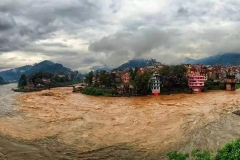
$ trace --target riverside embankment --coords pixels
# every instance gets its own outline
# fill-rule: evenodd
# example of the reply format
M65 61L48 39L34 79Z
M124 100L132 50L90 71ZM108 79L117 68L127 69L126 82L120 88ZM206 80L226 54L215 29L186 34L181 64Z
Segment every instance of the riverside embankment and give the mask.
M14 116L4 116L0 118L0 133L21 141L33 142L42 151L44 145L48 144L48 148L44 153L50 156L57 150L64 155L60 148L56 150L52 144L61 144L62 148L66 147L71 149L68 153L69 158L86 159L165 159L167 152L176 150L187 151L197 148L206 148L214 150L223 145L227 142L239 137L240 133L240 118L230 112L240 109L240 90L234 92L220 91L189 95L189 94L164 95L156 97L152 96L128 98L124 97L96 97L88 96L77 93L74 94L70 88L56 88L54 89L34 93L30 93L17 95L17 105Z

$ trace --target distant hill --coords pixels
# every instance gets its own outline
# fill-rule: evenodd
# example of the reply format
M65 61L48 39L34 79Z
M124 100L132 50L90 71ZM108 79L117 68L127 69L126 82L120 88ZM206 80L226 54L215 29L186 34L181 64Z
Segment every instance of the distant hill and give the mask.
M73 72L72 71L72 70L63 66L64 65L60 64L45 60L46 61L43 61L34 65L29 65L17 68L12 69L5 71L0 72L0 76L3 77L6 81L13 82L18 80L22 74L24 74L29 75L39 71L55 73L64 74Z
M149 66L155 65L157 63L161 64L161 63L156 61L156 59L151 59L147 60L143 59L135 59L131 60L126 63L125 63L115 69L119 69L122 70L128 68L133 68L137 67L139 68Z
M0 85L3 85L8 83L1 77L0 78Z
M222 54L219 54L211 56L196 60L188 58L185 59L185 63L192 64L197 64L214 65L240 65L240 53L226 53Z
M98 66L95 66L91 68L94 72L101 71L102 70L111 71L113 68L106 66L100 66L102 67Z

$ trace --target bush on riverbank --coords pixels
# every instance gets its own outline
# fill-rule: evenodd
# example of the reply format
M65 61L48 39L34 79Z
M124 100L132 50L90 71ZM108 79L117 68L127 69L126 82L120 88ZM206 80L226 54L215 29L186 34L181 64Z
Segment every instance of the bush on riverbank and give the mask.
M185 153L173 152L168 153L167 155L169 159L170 160L186 160L189 158L196 160L236 160L240 159L240 139L236 139L238 140L231 142L227 144L219 150L218 151L216 155L217 156L211 155L210 151L204 150L194 150L190 153L192 154Z
M111 96L111 90L107 89L96 88L92 87L87 87L85 88L81 91L83 94L89 95L100 96Z
M219 82L213 82L215 81L211 78L208 78L206 82L205 80L205 86L203 91L214 90L225 90L225 84L223 84Z
M240 89L240 84L237 84L235 85L236 89Z

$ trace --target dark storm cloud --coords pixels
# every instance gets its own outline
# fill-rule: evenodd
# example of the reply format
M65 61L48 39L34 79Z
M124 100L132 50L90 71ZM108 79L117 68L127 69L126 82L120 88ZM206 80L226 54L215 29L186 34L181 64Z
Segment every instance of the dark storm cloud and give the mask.
M93 3L89 1L77 1L75 0L63 2L54 0L50 1L19 1L14 4L14 1L9 1L3 0L0 4L0 52L4 52L13 51L26 47L33 42L41 39L45 39L51 36L55 31L63 30L67 32L76 27L80 28L87 27L83 25L85 21L96 18L100 19L100 8Z
M105 37L104 37L100 40L90 44L89 49L92 51L99 52L103 52L117 54L121 54L121 50L125 50L125 52L133 53L135 58L142 56L145 53L149 52L154 49L156 48L163 47L167 48L171 46L171 44L174 43L173 35L177 33L174 30L166 32L154 27L150 27L152 28L142 28L133 33L129 32L116 33L116 34Z
M16 24L13 18L13 17L3 14L0 14L0 32L2 32L9 29L13 28Z
M221 53L234 51L235 52L240 52L240 47L238 47L240 43L240 34L237 30L237 27L240 27L239 19L240 3L233 1L226 2L215 0L217 1L206 1L208 0L198 1L185 0L183 1L170 1L168 8L165 8L156 12L150 12L129 18L123 21L123 29L114 34L108 35L97 41L91 43L88 50L95 52L104 52L108 56L110 60L116 62L121 59L121 55L125 54L128 59L141 57L150 58L156 58L166 62L179 62L179 58L181 59L186 57L201 58L205 56Z
M59 45L57 49L51 49L52 45L52 44L48 45L43 45L31 46L23 50L22 51L29 54L29 55L34 54L32 55L37 54L43 54L47 56L62 56L75 57L79 55L78 52L79 51L75 51L65 47L59 47Z

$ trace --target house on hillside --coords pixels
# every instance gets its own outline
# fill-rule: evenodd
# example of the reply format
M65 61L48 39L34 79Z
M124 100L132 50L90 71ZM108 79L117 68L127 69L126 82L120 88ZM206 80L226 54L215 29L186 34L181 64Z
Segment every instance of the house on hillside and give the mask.
M58 75L59 78L64 78L66 76L64 75Z
M144 73L144 68L141 68L137 71L140 73Z
M42 81L45 83L50 83L51 82L50 78L42 78Z
M130 81L130 72L124 72L121 77L123 83L129 83Z

